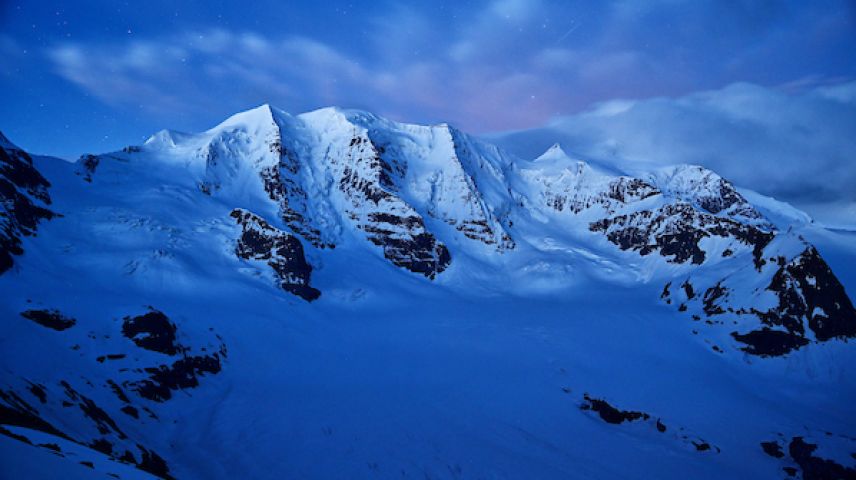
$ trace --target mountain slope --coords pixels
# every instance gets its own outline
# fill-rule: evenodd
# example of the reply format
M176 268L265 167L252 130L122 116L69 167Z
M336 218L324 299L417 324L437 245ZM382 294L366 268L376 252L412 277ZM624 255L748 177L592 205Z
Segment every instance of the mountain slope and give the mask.
M82 157L76 164L30 156L4 141L3 173L37 179L3 196L5 208L24 198L51 218L32 227L15 218L15 268L0 276L3 325L0 335L0 433L56 452L69 462L92 464L94 474L138 472L169 478L336 478L345 477L516 478L782 478L788 468L804 475L852 475L855 446L850 402L856 393L849 339L856 336L856 315L845 286L807 238L822 238L816 227L773 200L745 194L711 171L690 165L632 174L571 158L557 145L533 161L519 159L446 125L422 126L395 123L365 112L331 108L294 116L267 105L234 116L200 135L161 131L142 145L107 154Z
M21 237L34 235L40 220L53 218L53 213L45 207L51 202L47 189L51 184L32 166L32 160L28 154L10 142L0 132L0 201L0 262L0 274L13 266L13 255L23 254Z

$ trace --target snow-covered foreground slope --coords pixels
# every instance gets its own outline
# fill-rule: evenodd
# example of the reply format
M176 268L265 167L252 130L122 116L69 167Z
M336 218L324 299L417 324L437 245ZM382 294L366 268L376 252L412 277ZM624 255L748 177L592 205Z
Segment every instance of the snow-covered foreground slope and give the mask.
M536 160L522 161L446 125L427 127L394 123L364 112L326 109L295 116L265 106L243 113L202 134L158 133L143 145L70 163L26 155L3 138L3 246L11 261L0 282L0 477L90 478L172 478L746 478L852 478L856 461L856 379L853 370L856 317L850 298L856 288L852 237L815 227L801 212L750 192L739 191L714 173L691 165L630 174L570 158L557 145ZM15 213L41 208L36 219Z

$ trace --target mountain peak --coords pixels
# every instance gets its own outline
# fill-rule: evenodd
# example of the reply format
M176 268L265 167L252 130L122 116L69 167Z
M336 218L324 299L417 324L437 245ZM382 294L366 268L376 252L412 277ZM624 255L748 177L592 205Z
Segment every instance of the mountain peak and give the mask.
M228 128L240 127L249 131L253 130L266 129L277 124L277 117L288 115L286 113L266 103L254 108L234 114L213 128L208 131L208 133L214 133L222 130Z
M544 153L535 159L535 161L556 160L560 160L565 159L570 160L570 158L567 154L563 149L559 143L554 143L551 147L547 149Z

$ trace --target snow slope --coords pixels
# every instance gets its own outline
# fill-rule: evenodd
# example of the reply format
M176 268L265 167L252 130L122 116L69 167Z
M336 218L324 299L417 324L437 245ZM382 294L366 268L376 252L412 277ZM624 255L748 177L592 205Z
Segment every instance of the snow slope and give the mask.
M852 241L822 228L794 208L736 187L709 170L685 165L645 172L624 172L568 156L558 144L533 161L519 159L447 125L423 126L395 123L366 112L330 108L293 116L264 104L197 135L160 131L142 145L70 162L35 156L30 164L49 184L50 212L27 230L4 228L21 246L0 281L0 477L52 478L60 470L75 478L157 476L168 478L785 478L790 470L806 479L854 476L856 378L850 341L856 334ZM13 201L43 202L13 180L28 164L4 159L3 179L18 193L3 196L5 225L22 225ZM4 155L20 151L2 137Z

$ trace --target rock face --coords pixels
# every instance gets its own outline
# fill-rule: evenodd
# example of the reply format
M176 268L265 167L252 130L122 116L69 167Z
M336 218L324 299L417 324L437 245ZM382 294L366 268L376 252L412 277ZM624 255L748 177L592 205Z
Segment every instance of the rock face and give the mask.
M617 409L604 400L593 398L586 394L584 397L584 402L581 407L582 410L590 410L598 414L601 419L606 422L612 424L620 424L624 422L632 422L640 420L647 420L651 417L647 413L635 411L625 411Z
M132 340L138 347L168 355L175 355L179 350L175 336L176 328L162 312L153 310L145 314L133 317L125 317L122 327L122 334Z
M100 163L99 156L88 154L80 157L76 163L77 168L75 173L83 178L85 182L91 183L97 168Z
M345 215L352 220L357 228L363 231L370 242L382 248L384 257L397 266L433 279L447 267L451 260L448 249L428 231L421 215L398 195L390 173L394 168L380 157L380 152L366 134L353 136L339 158L327 157L330 162L338 161L344 163L338 182L338 187L346 199Z
M234 209L230 214L241 227L242 232L237 242L235 253L238 257L248 260L264 261L273 270L281 288L308 301L312 301L318 298L321 292L310 286L312 268L305 258L302 244L297 238L274 227L260 217L248 211L240 209Z
M815 453L818 449L819 443L812 443L801 436L795 436L788 442L782 442L786 445L787 459L781 444L777 440L761 442L762 450L771 457L788 461L797 467L785 467L781 468L791 477L795 477L798 470L801 474L801 478L805 480L845 480L856 479L856 468L848 467L831 459L825 458ZM851 458L856 458L856 455L851 455Z
M39 222L44 219L51 219L56 215L45 207L51 203L48 191L50 183L34 168L31 156L12 144L0 132L0 274L10 269L13 264L13 256L23 254L22 237L34 236Z
M604 233L609 240L623 250L633 250L644 256L656 251L673 263L681 263L690 262L697 265L704 263L707 255L701 244L705 239L716 237L732 242L739 242L759 251L772 238L772 234L727 218L723 218L700 212L687 203L677 203L666 205L655 210L644 210L625 215L618 215L592 222L590 226L591 231Z
M652 419L652 415L642 411L622 410L612 405L604 399L594 398L588 394L584 394L580 410L597 414L598 418L609 425L621 425L627 423L639 423L646 424L651 430L669 437L674 441L684 445L698 452L711 452L720 453L720 449L701 438L690 433L683 427L668 427L661 418Z
M72 327L76 324L76 320L72 318L68 318L63 315L57 310L28 310L21 313L21 316L30 320L38 324L51 329L59 331L65 330Z
M204 172L198 186L205 194L224 196L235 190L246 191L253 178L261 186L266 197L278 205L281 220L291 231L317 249L335 248L342 240L343 230L357 229L395 265L433 279L447 267L452 258L448 250L425 225L424 215L405 199L400 187L407 172L405 158L394 158L397 149L391 144L388 150L373 140L369 126L333 108L296 117L263 106L255 110L234 116L211 131L195 155L204 163ZM478 219L460 229L474 232L491 228ZM307 130L315 134L307 139Z
M671 167L637 177L613 174L583 162L574 162L557 145L520 172L533 193L534 206L587 226L592 233L603 235L607 241L622 250L645 256L657 253L669 263L686 268L690 275L669 280L661 298L692 318L715 327L736 323L740 329L729 333L740 349L751 354L766 356L782 355L811 343L856 337L856 312L843 287L815 248L794 234L780 232L726 180L706 169L695 166ZM713 280L703 272L715 267L720 273ZM680 283L681 289L669 288Z
M816 249L803 241L783 235L761 252L763 258L757 269L743 265L727 277L710 286L703 286L703 280L687 279L684 283L689 289L664 295L668 302L674 302L682 310L698 318L708 318L706 322L714 326L729 323L737 323L742 331L731 331L731 336L742 345L740 349L751 354L763 356L780 356L814 342L856 338L856 310L841 284ZM696 296L695 291L704 292Z
M179 328L162 312L150 307L146 312L127 316L122 320L120 332L99 330L99 335L89 331L85 336L73 335L81 328L68 316L58 310L27 310L21 315L49 327L60 326L69 340L68 351L79 352L91 362L91 367L82 371L71 371L66 378L52 379L2 377L0 386L0 433L25 442L51 448L60 456L66 455L58 445L51 447L31 439L33 431L101 453L118 462L131 464L144 471L164 479L172 478L168 463L139 434L139 427L159 422L161 417L153 411L154 405L170 400L174 392L199 387L203 376L220 373L227 349L215 334L183 330L183 342L178 341ZM101 329L110 322L97 323L89 319L88 324ZM128 352L100 354L106 350ZM52 335L47 329L43 335ZM49 352L54 356L62 352Z

